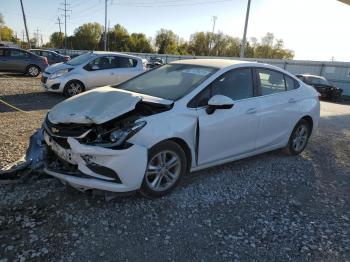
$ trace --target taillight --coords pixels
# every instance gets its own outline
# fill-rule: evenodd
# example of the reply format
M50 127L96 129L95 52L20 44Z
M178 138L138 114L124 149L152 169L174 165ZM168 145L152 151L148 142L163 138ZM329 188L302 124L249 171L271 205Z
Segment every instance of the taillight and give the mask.
M44 63L46 65L48 65L48 59L45 57L43 57Z
M71 58L68 56L64 56L64 61L69 61Z

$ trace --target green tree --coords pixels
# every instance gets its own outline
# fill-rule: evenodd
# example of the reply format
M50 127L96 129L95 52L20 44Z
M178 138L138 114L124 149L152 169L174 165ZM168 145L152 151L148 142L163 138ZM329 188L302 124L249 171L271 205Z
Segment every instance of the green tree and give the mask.
M201 32L197 32L193 34L190 37L189 47L188 50L190 54L198 56L205 56L209 54L209 49L210 33Z
M13 30L10 28L6 26L2 25L0 25L0 29L1 39L3 41L11 41L11 38L12 40L14 36L13 34Z
M173 31L164 29L160 29L157 33L155 41L155 44L158 49L158 53L161 54L175 54L177 50L177 45L176 43L177 37L175 33Z
M130 42L130 36L128 32L124 27L119 24L118 24L114 26L112 30L109 30L108 35L108 49L112 51L126 52L130 51L130 46L129 48ZM101 39L101 48L102 50L103 43L103 39Z
M151 53L153 52L149 39L147 39L146 35L142 33L132 33L130 37L130 51L134 52L143 53Z
M72 44L75 49L93 50L97 49L103 32L103 26L97 23L86 23L76 29L75 28Z
M58 48L62 48L63 46L64 37L64 33L60 32L55 32L50 35L50 42L53 47Z

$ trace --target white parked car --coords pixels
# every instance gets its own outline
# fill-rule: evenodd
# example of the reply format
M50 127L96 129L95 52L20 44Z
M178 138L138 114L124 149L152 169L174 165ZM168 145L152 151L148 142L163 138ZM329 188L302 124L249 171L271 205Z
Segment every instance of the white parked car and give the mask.
M44 123L44 137L53 154L46 167L45 172L80 190L95 189L117 192L140 191L143 195L153 197L161 196L172 190L186 173L229 162L276 149L283 148L291 155L297 155L303 151L313 130L317 127L320 115L319 95L315 90L284 70L265 64L225 60L196 60L177 61L147 72L116 86L102 87L76 96L58 104L49 112Z
M145 71L146 67L141 58L125 54L110 52L90 52L81 55L66 62L55 64L46 68L42 75L41 81L43 86L47 91L54 92L63 93L67 96L73 96L89 89L107 85L117 84L129 79Z

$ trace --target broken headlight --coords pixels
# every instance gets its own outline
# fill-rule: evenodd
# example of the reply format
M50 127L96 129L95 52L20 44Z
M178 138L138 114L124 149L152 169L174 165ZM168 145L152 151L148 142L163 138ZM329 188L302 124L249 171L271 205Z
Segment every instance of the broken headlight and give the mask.
M109 148L113 147L117 147L123 145L128 139L134 135L139 131L146 125L146 121L141 121L134 123L131 125L120 129L114 130L111 131L102 135L99 135L97 139L95 144L99 145L100 146Z

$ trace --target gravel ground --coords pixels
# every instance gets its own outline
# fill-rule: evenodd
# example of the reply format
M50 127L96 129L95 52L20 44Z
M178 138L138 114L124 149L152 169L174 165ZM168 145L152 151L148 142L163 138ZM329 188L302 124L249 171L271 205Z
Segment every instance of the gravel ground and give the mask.
M67 189L56 180L41 176L35 177L23 184L9 185L0 185L0 261L48 260L75 261L250 261L350 261L350 105L323 102L320 127L313 135L305 152L298 157L288 157L277 151L197 172L187 176L171 195L155 200L147 200L135 194L128 196L119 196L108 203L102 197L88 195ZM6 77L0 74L0 98L31 111L26 114L12 111L0 105L0 167L17 159L24 153L30 134L39 127L48 108L63 99L59 96L42 93L39 80L14 76Z

